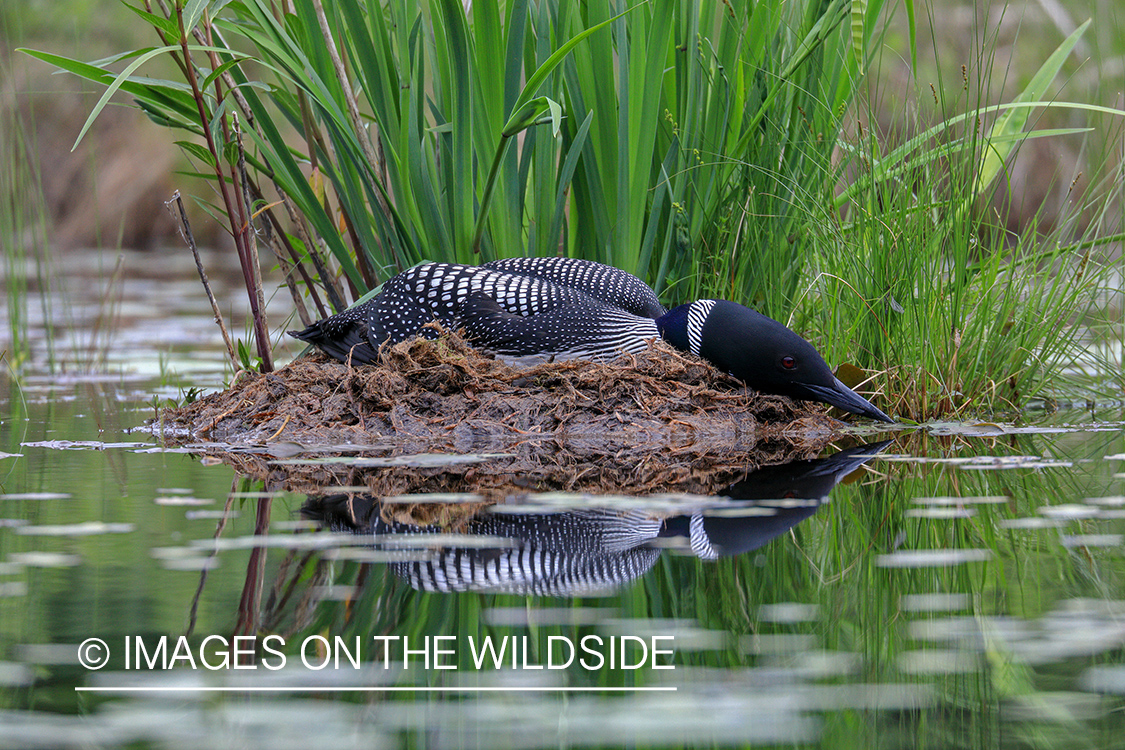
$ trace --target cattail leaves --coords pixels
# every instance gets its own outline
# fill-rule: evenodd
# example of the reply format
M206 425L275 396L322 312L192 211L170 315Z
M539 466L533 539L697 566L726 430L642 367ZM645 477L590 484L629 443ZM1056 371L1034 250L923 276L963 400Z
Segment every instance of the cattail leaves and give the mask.
M976 176L973 194L978 196L984 193L1003 169L1008 156L1024 139L1019 136L1023 133L1031 111L1027 106L1005 110L992 126ZM1057 76L1063 64L1090 25L1091 20L1087 20L1072 33L1048 58L1015 100L1016 104L1036 102L1041 99Z
M399 0L383 5L295 0L284 13L269 0L233 3L189 1L176 21L138 14L162 34L165 46L136 53L123 74L109 74L107 62L92 65L48 60L108 86L91 120L117 88L130 92L155 121L202 132L190 91L137 83L131 73L158 54L176 54L179 29L205 29L214 46L192 46L196 56L215 60L215 69L198 69L210 127L235 105L214 99L214 85L227 80L241 92L239 104L255 125L248 162L286 193L356 292L368 287L367 267L389 274L427 258L473 263L493 257L563 250L676 284L704 269L691 250L702 243L729 254L731 234L707 235L731 222L723 217L746 210L741 194L749 183L798 177L752 171L796 166L790 148L793 106L819 89L802 78L820 69L805 63L819 56L847 11L844 0L792 10L783 3L703 0L655 3L594 0L585 4L480 1L468 16L458 0ZM753 297L761 284L722 283L726 296ZM308 189L307 176L313 163L331 188L326 194ZM801 209L782 189L758 193L781 197L783 214ZM767 308L784 304L789 283L767 299ZM733 276L755 276L743 262ZM829 153L835 124L825 126ZM298 148L289 128L305 142Z

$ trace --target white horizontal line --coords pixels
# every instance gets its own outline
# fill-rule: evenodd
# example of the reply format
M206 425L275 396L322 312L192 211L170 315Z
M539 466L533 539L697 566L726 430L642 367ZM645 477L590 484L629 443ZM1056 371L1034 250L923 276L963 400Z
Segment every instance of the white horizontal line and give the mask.
M166 686L109 686L87 687L75 686L75 692L436 692L459 693L486 692L676 692L676 686L662 687L492 687L373 686L369 687L281 686L186 686L182 687Z

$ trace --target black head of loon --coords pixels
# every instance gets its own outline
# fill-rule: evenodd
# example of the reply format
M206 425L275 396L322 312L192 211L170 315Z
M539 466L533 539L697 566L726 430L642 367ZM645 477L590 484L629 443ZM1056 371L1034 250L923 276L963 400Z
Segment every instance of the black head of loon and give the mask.
M719 300L700 300L676 308L656 321L662 337L674 346L707 359L717 367L739 378L758 391L825 403L890 424L895 421L836 378L825 361L811 344L779 322L737 303Z

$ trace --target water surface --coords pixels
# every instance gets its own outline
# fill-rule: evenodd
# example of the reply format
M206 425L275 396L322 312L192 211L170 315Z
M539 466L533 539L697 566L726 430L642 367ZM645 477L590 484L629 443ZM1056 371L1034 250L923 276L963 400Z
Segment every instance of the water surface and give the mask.
M516 475L500 506L472 492L379 498L355 488L329 487L310 497L241 477L215 457L163 446L143 424L186 386L215 387L227 376L207 309L177 309L168 299L195 299L188 264L181 290L155 305L152 265L167 261L129 254L112 344L91 360L76 343L94 341L97 300L68 302L73 329L53 340L57 371L43 368L48 348L40 332L31 364L0 379L0 747L422 747L455 748L798 746L821 747L1112 747L1122 745L1125 625L1122 542L1125 535L1125 414L1111 410L989 415L991 425L940 425L896 433L891 444L861 448L874 437L841 439L819 460L747 473L708 494L637 496L625 485L611 497L527 487ZM461 477L499 456L427 457L367 471L443 472Z

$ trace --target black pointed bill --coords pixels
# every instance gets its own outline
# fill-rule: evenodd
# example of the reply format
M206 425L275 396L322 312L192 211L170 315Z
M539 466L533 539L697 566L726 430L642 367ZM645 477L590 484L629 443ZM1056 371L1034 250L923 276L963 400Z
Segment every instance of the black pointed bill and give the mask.
M834 378L834 385L830 387L807 384L801 386L808 391L813 399L835 406L849 412L869 417L887 423L894 423L894 420L847 386L837 378Z

